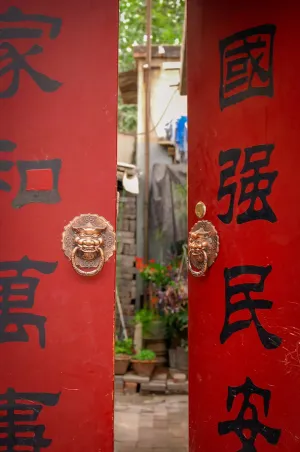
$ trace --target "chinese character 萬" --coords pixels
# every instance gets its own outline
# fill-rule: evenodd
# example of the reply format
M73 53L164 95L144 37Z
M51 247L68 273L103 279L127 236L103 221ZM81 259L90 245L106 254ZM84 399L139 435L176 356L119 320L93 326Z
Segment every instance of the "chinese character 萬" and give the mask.
M57 262L32 261L26 256L19 261L14 261L0 262L0 295L1 299L0 308L0 343L13 342L29 342L29 336L25 326L35 326L39 334L39 343L41 348L45 348L45 329L46 317L29 312L33 308L35 299L35 293L39 283L40 279L36 277L28 276L25 274L29 269L45 275L53 274L57 266Z

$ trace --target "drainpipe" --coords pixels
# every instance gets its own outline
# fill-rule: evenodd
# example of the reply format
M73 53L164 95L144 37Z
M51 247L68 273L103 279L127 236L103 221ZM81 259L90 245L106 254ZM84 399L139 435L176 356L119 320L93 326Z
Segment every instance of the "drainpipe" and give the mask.
M146 54L146 63L144 67L145 93L145 155L144 190L144 263L147 264L149 259L149 191L150 183L149 185L150 167L150 128L151 94L151 60L152 40L151 36L152 20L152 0L146 0L146 35L147 39Z

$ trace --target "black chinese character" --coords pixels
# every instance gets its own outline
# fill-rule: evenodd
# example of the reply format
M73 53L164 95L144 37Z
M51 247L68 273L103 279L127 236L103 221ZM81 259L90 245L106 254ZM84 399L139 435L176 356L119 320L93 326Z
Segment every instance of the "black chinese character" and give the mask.
M30 203L35 203L54 204L60 202L61 199L58 190L59 175L61 167L61 159L54 159L52 160L30 161L17 161L17 168L18 168L21 180L19 193L17 195L12 204L14 208L19 208ZM51 171L52 179L52 188L46 189L27 189L27 175L29 171L43 171L47 170Z
M257 27L245 30L237 33L220 41L220 65L221 69L220 92L220 102L221 110L229 106L237 103L254 96L263 96L272 97L274 92L273 83L273 48L276 29L276 25L263 25Z
M269 427L260 422L258 414L258 410L251 400L252 395L257 395L263 399L265 417L268 417L271 397L271 392L268 390L260 388L254 385L248 376L245 383L241 386L228 388L227 411L230 412L233 406L234 401L238 400L237 397L240 393L244 399L239 413L236 419L219 423L218 428L219 435L224 435L234 432L238 437L243 445L239 452L256 452L255 442L258 435L262 435L269 444L276 445L279 441L281 434L281 430L279 429ZM251 412L251 417L248 416Z
M45 327L46 317L19 311L30 310L34 305L35 292L40 280L37 278L23 275L28 270L34 270L43 274L50 274L54 272L57 266L57 262L52 263L46 262L29 260L27 256L18 261L0 262L0 273L14 271L17 275L4 276L0 276L0 296L2 300L0 304L0 343L11 342L29 342L29 337L25 327L31 325L36 327L39 333L39 342L41 347L45 348Z
M265 280L272 270L272 266L263 267L250 265L245 266L238 266L230 268L226 268L224 272L225 284L225 299L226 303L225 320L223 328L220 336L220 340L222 344L235 333L241 330L248 328L252 322L255 324L259 337L263 345L267 349L274 349L280 346L282 339L264 329L257 317L256 310L267 310L272 308L273 302L265 299L255 299L251 298L251 292L258 293L263 292L264 288ZM247 310L251 313L251 318L247 320L237 320L230 323L230 316L243 310ZM259 282L242 282L238 284L234 284L234 279L244 275L252 277L259 276ZM231 301L233 297L240 294L245 295L242 299L233 303Z
M0 51L2 55L0 58L0 62L7 62L0 70L0 77L4 77L7 74L12 74L12 78L8 87L0 92L0 98L8 98L14 96L18 90L20 81L20 75L21 71L25 71L44 92L54 92L63 84L52 79L38 71L34 70L32 66L27 62L30 58L43 52L43 47L36 44L32 45L26 53L19 53L15 46L6 40L27 39L37 39L43 37L43 29L36 27L32 27L33 23L45 24L52 26L48 36L53 40L59 35L61 27L61 19L49 17L37 14L25 14L19 9L15 7L11 7L4 13L0 14L1 33L0 34ZM27 22L30 25L24 26Z
M277 221L277 217L269 204L267 199L272 191L273 184L278 175L278 171L266 172L261 171L269 166L271 155L274 149L274 145L270 144L249 147L244 150L245 159L244 164L240 174L245 174L252 171L251 175L247 177L240 177L241 190L238 202L238 206L247 201L247 207L244 212L236 216L237 223L240 224L255 220L264 220L273 223ZM219 153L219 165L222 167L230 163L232 164L221 170L220 175L220 184L218 192L218 202L229 194L230 198L229 207L226 214L219 214L218 217L223 223L228 224L232 222L236 194L238 186L237 182L227 183L229 179L235 176L241 153L241 149L230 149Z
M0 140L0 152L11 152L15 149L16 145L12 142L7 140ZM1 172L5 172L10 171L10 170L14 164L13 161L5 160L0 160L0 170ZM6 182L2 180L0 180L0 190L3 191L9 192L11 190L11 186Z
M31 203L35 203L54 204L60 202L61 198L58 191L58 185L61 166L61 159L53 159L51 160L16 161L16 163L21 179L19 192L12 203L13 207L18 208ZM28 174L40 176L40 181L48 182L47 186L40 187L28 187ZM12 152L16 148L16 144L7 140L0 140L0 152ZM7 172L13 167L14 162L9 160L0 160L0 171ZM0 190L8 192L11 190L11 186L6 182L0 179Z
M35 424L41 412L45 406L51 407L56 406L59 401L60 393L56 394L46 393L18 393L10 387L5 394L0 394L0 425L0 443L1 451L4 446L6 452L13 452L17 450L20 452L29 452L27 451L38 452L43 448L48 448L51 444L53 440L44 438L45 426L41 424Z

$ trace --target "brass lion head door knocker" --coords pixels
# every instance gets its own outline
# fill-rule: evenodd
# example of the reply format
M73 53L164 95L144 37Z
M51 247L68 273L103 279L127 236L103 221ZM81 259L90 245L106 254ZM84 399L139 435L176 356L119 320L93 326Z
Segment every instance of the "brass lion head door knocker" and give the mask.
M93 276L98 274L102 269L105 263L113 254L115 250L115 233L111 224L106 219L95 214L82 214L71 221L64 229L62 240L62 246L65 254L71 262L75 271L80 275L85 276Z
M219 236L214 226L210 221L202 220L194 224L189 233L188 242L188 266L189 270L194 277L204 277L207 270L215 261L218 255L219 249ZM196 206L195 211L198 218L203 218L206 212L206 206L200 201Z

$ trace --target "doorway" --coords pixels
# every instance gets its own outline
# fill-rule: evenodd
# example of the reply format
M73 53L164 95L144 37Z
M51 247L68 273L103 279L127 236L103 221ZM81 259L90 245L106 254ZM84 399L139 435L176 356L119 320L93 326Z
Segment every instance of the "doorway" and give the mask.
M119 246L117 260L116 346L115 369L115 450L120 452L136 447L157 448L162 451L174 449L182 452L188 450L188 329L187 248L187 96L183 92L183 44L185 33L185 1L172 1L166 2L144 2L138 14L133 14L134 5L124 1L120 3L119 66L118 186L119 192L118 225Z

